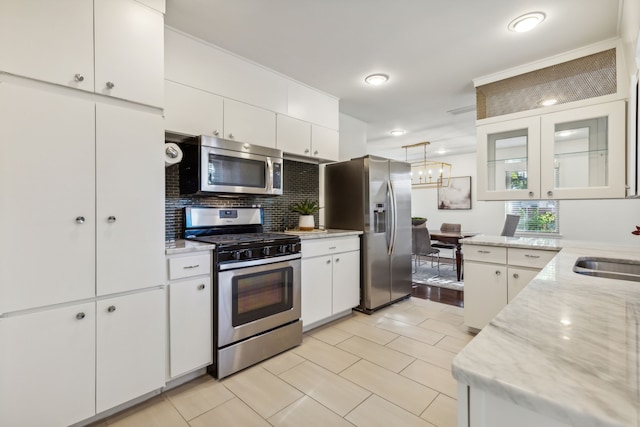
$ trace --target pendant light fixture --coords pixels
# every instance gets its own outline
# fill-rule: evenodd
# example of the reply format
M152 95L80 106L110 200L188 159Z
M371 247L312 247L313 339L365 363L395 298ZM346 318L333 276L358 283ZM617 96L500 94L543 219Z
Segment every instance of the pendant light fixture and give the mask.
M405 159L411 166L411 184L413 187L432 188L449 187L452 170L452 165L449 163L431 160L427 160L427 156L426 149L430 142L427 141L401 147L405 149ZM412 162L408 162L408 148L423 147L423 160Z

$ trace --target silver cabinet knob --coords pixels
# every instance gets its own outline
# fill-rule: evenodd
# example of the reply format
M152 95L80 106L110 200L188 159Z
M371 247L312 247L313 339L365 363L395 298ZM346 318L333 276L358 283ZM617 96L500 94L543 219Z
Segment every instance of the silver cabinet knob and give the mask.
M550 189L548 192L547 190L547 195L551 197L553 194L553 193Z
M200 290L204 290L205 288L205 284L200 284L197 289Z
M217 130L215 130L212 132L214 136L219 136L219 131Z
M502 273L498 270L495 272L496 276L500 276L501 274Z
M514 272L513 276L516 280L517 279L519 278L519 274L515 273Z
M234 137L232 133L229 133L228 137L229 139L233 139Z
M243 149L248 150L250 149L250 145L248 144L244 144L243 147Z
M307 154L311 151L309 149L305 149L304 152L306 154Z
M114 216L110 216L107 218L107 222L112 223L116 222L116 217Z
M316 149L314 152L314 155L318 155L318 151Z
M106 81L106 86L108 89L112 89L116 86L115 85L113 82L109 81L107 83Z
M535 196L534 195L534 192L532 191L531 191L527 194L531 197Z
M110 313L112 313L116 311L116 307L113 305L112 305L108 307L107 310Z
M76 73L74 76L74 80L78 82L80 82L84 81L84 76L82 74Z
M326 263L326 264L330 264L331 262L331 260L327 260Z
M77 320L81 320L85 318L86 316L84 312L80 312L76 314L76 318Z
M175 148L171 146L168 146L165 151L166 153L169 158L173 159L177 158L179 154L178 150Z
M335 260L336 263L340 261L339 257L338 259L337 257Z
M81 224L83 224L85 221L85 217L83 216L79 216L75 218L76 223Z

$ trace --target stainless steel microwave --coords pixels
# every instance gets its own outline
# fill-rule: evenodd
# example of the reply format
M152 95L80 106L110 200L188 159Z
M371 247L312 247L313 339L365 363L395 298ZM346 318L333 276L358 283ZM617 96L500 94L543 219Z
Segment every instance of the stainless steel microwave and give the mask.
M184 154L179 167L180 181L179 185L181 194L204 195L215 193L233 194L276 195L283 195L283 158L281 150L207 136L200 136L179 144Z

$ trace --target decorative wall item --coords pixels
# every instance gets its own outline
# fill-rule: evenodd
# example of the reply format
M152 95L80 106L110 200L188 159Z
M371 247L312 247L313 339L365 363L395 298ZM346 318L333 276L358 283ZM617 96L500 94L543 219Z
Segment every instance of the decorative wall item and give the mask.
M447 187L442 187L438 188L438 209L445 210L460 210L471 209L471 176L466 176L462 177L450 177L450 185Z

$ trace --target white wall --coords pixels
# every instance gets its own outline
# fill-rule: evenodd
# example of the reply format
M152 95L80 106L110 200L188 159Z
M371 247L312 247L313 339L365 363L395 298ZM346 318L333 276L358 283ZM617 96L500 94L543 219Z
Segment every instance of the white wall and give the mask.
M613 200L560 200L560 232L563 238L575 240L604 241L640 245L640 237L631 234L636 225L640 225L640 199L617 199ZM442 222L461 223L464 230L496 235L500 233L503 227L505 212L505 201L476 201L477 167L475 153L437 159L453 164L453 176L472 176L472 210L437 210L437 189L429 189L413 188L412 193L412 216L427 217L427 228L439 229Z

